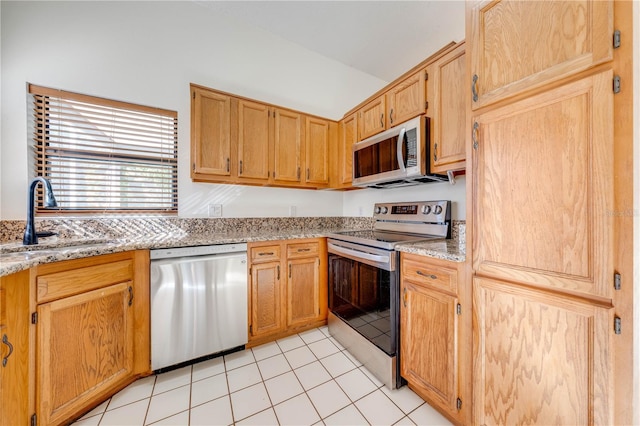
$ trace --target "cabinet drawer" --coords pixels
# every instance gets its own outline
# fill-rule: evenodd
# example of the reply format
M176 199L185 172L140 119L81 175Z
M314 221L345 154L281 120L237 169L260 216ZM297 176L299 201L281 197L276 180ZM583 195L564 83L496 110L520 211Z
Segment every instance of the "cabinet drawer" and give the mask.
M254 263L272 261L276 261L280 259L280 245L269 245L271 246L250 247L250 254L251 262Z
M110 285L127 281L133 281L133 261L130 259L123 260L57 272L47 274L39 275L36 280L37 286L37 303L42 303L104 287Z
M401 266L402 276L403 280L409 280L415 283L424 285L453 294L457 294L457 270L430 264L410 258L403 257Z
M303 243L287 244L287 258L297 258L313 256L317 256L319 252L319 246L318 242L306 242L308 243Z

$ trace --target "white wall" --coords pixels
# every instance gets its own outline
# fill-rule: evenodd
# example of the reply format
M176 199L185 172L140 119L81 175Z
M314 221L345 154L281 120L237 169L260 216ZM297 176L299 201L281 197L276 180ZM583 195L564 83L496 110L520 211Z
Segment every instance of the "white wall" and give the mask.
M0 219L25 219L27 185L32 173L28 166L29 138L27 131L27 82L54 88L179 111L179 214L183 217L206 216L208 203L222 203L224 217L271 216L287 216L291 205L297 205L297 216L318 215L342 215L343 194L339 192L231 186L191 183L189 176L189 86L190 82L338 120L348 110L385 85L383 81L321 56L253 27L249 27L192 2L20 2L1 1L1 69L2 73L0 163Z

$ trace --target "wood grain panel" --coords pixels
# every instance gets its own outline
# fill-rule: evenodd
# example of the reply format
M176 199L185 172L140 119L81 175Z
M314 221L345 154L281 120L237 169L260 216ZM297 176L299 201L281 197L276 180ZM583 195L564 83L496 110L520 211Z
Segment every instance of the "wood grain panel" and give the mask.
M524 91L533 89L612 59L613 1L585 1L553 1L539 2L517 1L482 1L471 3L467 21L468 29L467 43L472 43L471 74L477 74L478 101L472 103L472 108L478 108Z
M42 275L38 275L37 280L37 302L42 303L94 289L125 281L129 281L133 279L133 261L130 259L123 260L110 263L106 263Z
M593 296L610 297L612 270L612 219L607 207L612 204L613 126L611 71L605 71L502 108L498 108L476 117L473 121L479 125L477 159L480 165L473 185L477 200L474 210L474 267L479 273Z
M269 156L270 132L269 117L270 111L268 106L264 104L242 100L238 101L238 177L241 178L267 180L269 177Z
M39 305L37 378L38 419L44 424L54 424L66 419L84 405L91 396L126 379L132 374L133 366L134 327L133 310L129 305L131 282L126 282Z
M230 176L231 156L231 97L208 90L197 88L192 88L192 161L194 165L192 172L224 176Z
M444 266L434 263L433 261L425 262L424 256L414 255L407 253L403 253L401 259L401 264L402 278L441 291L447 292L452 295L456 296L458 287L457 270L448 266Z
M548 293L531 290L493 280L474 278L474 346L475 350L474 369L475 421L480 424L612 424L610 395L612 390L610 354L612 310L574 301Z
M306 183L323 186L329 185L329 169L328 164L329 160L330 130L330 121L319 119L306 116L305 139Z
M424 113L426 108L426 70L421 70L390 89L386 95L386 103L388 111L387 118L387 127L392 127Z
M318 258L314 256L300 259L293 259L288 261L287 298L287 326L289 327L306 323L315 319L320 315L320 301L319 265Z
M317 257L319 254L320 247L320 243L316 241L309 241L311 242L295 243L287 243L287 258L289 259L312 256Z
M284 328L283 307L285 304L284 296L281 285L281 279L280 262L271 262L252 265L251 278L252 282L251 291L251 336L257 336L277 332Z
M276 244L270 243L270 245L257 245L250 243L248 247L249 248L251 263L269 262L276 261L280 259L281 255L281 244Z
M359 115L358 120L360 141L361 140L365 139L386 129L386 120L385 116L386 108L386 96L383 94L362 107L358 112Z
M275 109L274 112L275 117L274 136L274 178L277 181L294 182L301 182L301 176L302 122L302 115L287 110Z
M338 182L341 187L347 187L351 186L353 175L353 152L352 148L354 143L358 142L357 114L352 114L351 116L347 117L341 122L340 131L340 137L339 141L340 145L338 151L339 171Z

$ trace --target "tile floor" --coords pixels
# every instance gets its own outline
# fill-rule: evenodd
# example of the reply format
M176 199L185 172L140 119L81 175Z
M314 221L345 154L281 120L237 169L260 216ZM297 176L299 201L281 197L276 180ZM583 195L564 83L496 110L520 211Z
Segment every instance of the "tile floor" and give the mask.
M407 387L390 391L375 378L336 341L330 336L326 326L263 345L136 381L77 421L74 426L97 425L355 425L451 425L448 421Z

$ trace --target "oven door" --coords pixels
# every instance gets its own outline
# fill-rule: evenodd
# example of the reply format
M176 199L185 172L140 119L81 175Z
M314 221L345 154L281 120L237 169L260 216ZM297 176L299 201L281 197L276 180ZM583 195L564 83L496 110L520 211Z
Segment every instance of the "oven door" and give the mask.
M399 310L399 295L398 278L396 269L397 259L397 252L361 246L330 239L328 244L329 292L329 310L353 329L390 356L396 356L398 348Z

